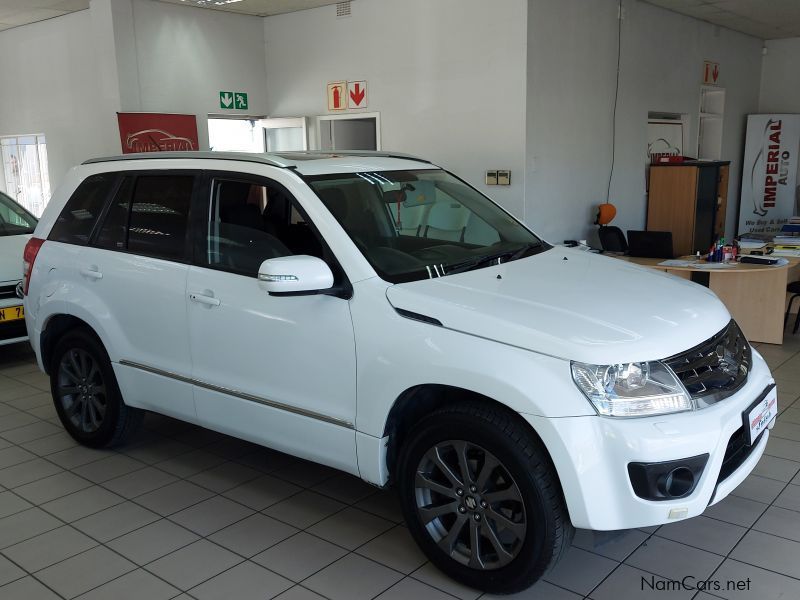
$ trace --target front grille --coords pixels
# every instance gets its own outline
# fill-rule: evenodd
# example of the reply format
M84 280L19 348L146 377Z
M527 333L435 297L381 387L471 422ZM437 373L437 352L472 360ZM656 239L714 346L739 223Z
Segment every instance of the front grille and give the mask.
M760 441L760 436L752 445L748 445L746 433L743 426L733 433L727 445L718 479L718 483L723 481L741 466L750 455Z
M0 286L0 299L17 298L16 289L17 284L15 283L10 285L4 285Z
M689 350L669 358L664 361L677 375L699 406L706 406L722 400L730 396L740 389L746 381L752 362L752 353L751 348L735 321L731 320L725 328L708 340Z

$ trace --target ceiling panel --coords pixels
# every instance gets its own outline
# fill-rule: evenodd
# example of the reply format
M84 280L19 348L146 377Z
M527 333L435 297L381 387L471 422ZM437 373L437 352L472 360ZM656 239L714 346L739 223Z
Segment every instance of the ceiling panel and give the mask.
M167 3L189 6L197 6L210 9L259 16L267 16L304 10L338 3L334 0L237 0L233 2L224 0L159 0Z
M774 39L800 36L800 0L645 0L650 3L693 17L764 39Z

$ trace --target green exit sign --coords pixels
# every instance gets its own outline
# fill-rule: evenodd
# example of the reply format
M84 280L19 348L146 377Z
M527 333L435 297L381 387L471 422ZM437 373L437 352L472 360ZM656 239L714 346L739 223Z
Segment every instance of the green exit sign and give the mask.
M248 99L248 94L245 92L234 91L236 92L226 91L219 91L219 101L221 109L230 110L245 110L249 108Z

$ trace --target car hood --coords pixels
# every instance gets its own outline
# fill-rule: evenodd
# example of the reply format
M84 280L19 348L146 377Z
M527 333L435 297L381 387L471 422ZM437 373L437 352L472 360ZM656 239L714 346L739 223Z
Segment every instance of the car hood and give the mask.
M31 235L14 235L12 236L0 236L0 283L16 282L22 279L22 265L24 248Z
M437 319L446 328L561 358L599 364L662 359L693 347L720 331L731 320L728 311L712 292L704 287L656 270L637 266L625 261L577 250L554 248L528 258L458 274L391 286L387 290L387 298L393 307Z

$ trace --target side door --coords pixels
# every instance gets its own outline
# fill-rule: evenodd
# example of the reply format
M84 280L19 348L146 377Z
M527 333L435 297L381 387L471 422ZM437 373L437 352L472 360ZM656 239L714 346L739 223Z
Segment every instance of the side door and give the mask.
M190 421L195 419L193 395L186 301L186 287L191 251L191 241L188 236L192 202L200 177L198 172L160 170L156 171L134 171L123 174L113 197L106 207L88 245L77 255L75 279L81 282L84 297L76 299L101 323L112 346L109 351L124 398L128 404Z
M204 426L357 474L355 451L356 374L355 343L348 298L329 295L270 296L258 282L258 268L265 259L291 255L310 254L327 261L340 284L345 275L287 188L276 180L224 172L207 173L202 197L194 224L195 246L194 264L189 271L187 292L195 399L199 422Z

